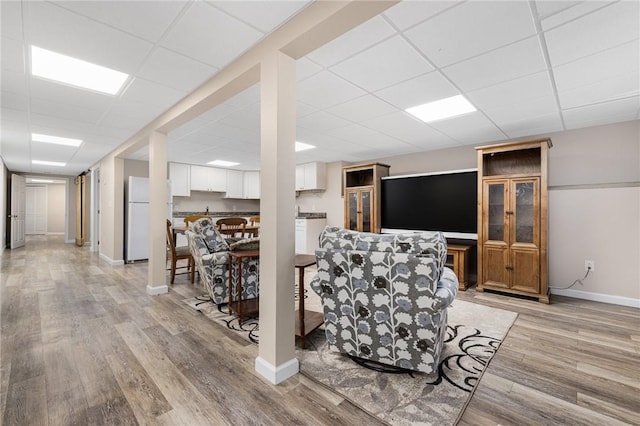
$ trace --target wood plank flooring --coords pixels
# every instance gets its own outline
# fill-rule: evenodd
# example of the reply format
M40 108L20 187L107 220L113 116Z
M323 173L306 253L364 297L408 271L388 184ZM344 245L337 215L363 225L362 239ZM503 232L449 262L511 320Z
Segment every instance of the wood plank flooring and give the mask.
M84 248L64 243L60 236L29 237L25 248L4 251L0 259L0 417L3 425L114 425L118 424L175 425L273 425L377 425L378 421L332 392L299 375L275 387L253 371L257 348L184 305L182 299L201 294L201 288L189 285L187 276L178 276L169 294L151 297L146 294L146 263L112 267ZM459 294L460 299L518 312L519 317L484 375L459 424L524 425L563 424L579 425L640 424L640 311L636 309L554 296L550 305L489 293L477 293L472 289Z

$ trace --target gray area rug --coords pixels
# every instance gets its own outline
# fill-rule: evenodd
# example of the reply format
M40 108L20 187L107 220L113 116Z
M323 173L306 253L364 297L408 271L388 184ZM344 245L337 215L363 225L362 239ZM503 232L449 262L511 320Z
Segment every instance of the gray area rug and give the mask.
M485 369L517 317L516 313L458 300L449 308L448 332L438 371L428 375L420 372L398 374L382 373L362 367L347 357L328 349L323 330L318 330L307 337L307 350L297 349L296 354L299 360L301 373L337 393L354 404L385 422L394 425L452 425L458 421ZM257 343L259 335L257 319L246 319L240 324L237 319L229 314L225 306L217 307L209 302L198 304L198 299L184 299L185 303L201 312L211 319L238 333L247 340ZM314 294L307 294L307 307L319 306L319 300L313 299Z

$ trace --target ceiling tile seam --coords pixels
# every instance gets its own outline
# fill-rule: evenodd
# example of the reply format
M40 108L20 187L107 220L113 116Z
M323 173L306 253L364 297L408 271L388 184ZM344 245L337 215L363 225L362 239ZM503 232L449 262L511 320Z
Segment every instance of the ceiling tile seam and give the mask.
M193 3L191 2L187 2L173 20L167 27L161 35L155 42L150 42L153 44L152 48L148 51L146 56L140 61L134 73L132 73L128 83L120 92L117 96L114 96L109 105L105 110L105 111L97 121L96 125L100 126L106 118L112 111L118 101L123 99L123 97L126 92L133 84L135 80L139 78L144 81L150 81L139 76L142 69L152 55L161 47L161 43L166 39L171 31L183 17L187 12ZM120 143L123 143L132 135L136 133L135 131ZM153 82L157 84L161 83Z
M554 68L557 68L581 60L607 52L611 50L616 49L625 45L634 43L640 40L640 36L630 40L624 41L615 45L607 47L597 51L574 59L569 61L560 63L555 65Z
M23 41L23 45L22 49L23 53L23 60L25 84L25 88L27 99L26 107L27 121L27 134L31 136L33 129L32 121L31 88L31 81L29 77L30 73L30 57L29 52L26 51L26 46L30 46L30 37L28 37L28 31L25 14L24 4L21 0L20 5L20 9L21 29ZM28 160L29 164L29 170L33 172L33 144L30 136L28 142L29 150L28 148L29 158Z
M585 12L570 19L566 21L546 29L545 32L552 31L566 25L574 22L596 12L620 2L622 0L618 0L613 2L605 4L595 9ZM567 10L569 8L559 11L551 15L542 18L538 15L534 15L537 17L536 22L539 22L541 27L542 22L541 21L562 12ZM533 3L533 0L530 0L530 4ZM536 9L537 12L537 6Z
M272 33L290 20L296 15L302 12L305 8L309 6L312 2L309 3L304 7L288 17L285 21L281 22L279 25L267 32L260 28L244 20L237 16L232 14L210 2L211 1L204 1L204 4L209 6L226 15L240 22L265 35Z
M386 11L380 15L384 18L388 18L387 21L391 24L394 29L400 33L409 31L416 27L425 23L441 15L450 11L450 10L469 2L466 0L462 1L458 1L452 2L452 5L441 10L436 13L425 19L410 25L406 28L404 30L400 30L390 19L386 14Z
M598 101L585 104L564 108L561 110L562 112L576 110L588 107L600 105L604 105L609 103L627 100L636 98L640 99L640 95L636 94L630 94L632 95L622 96L611 98L605 99Z
M537 7L534 1L530 1L529 6L531 10L531 13L534 18L534 23L538 36L539 45L542 52L553 93L555 100L557 112L561 122L562 130L566 130L567 129L563 114L555 77L550 58L545 35L541 28L541 23L539 18L538 20L538 14Z

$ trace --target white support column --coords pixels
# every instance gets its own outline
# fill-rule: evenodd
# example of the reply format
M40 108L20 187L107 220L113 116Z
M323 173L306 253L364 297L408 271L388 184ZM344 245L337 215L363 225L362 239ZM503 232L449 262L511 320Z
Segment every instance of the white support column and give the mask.
M166 283L166 230L167 206L167 135L153 130L149 137L149 216L148 220L149 232L149 254L147 291L151 296L168 292L168 287Z
M275 385L298 373L298 361L295 357L294 341L294 242L295 220L295 151L296 109L296 64L294 59L280 52L272 52L261 61L261 174L260 289L260 313L259 322L260 334L259 355L255 362L255 370Z

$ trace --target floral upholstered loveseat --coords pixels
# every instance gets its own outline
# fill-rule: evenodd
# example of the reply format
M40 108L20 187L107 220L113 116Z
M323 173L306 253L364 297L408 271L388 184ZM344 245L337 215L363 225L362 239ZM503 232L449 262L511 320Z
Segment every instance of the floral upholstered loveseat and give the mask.
M250 238L234 241L227 239L219 233L211 219L207 218L202 218L193 223L192 230L186 230L189 249L195 261L196 267L211 299L218 305L229 302L229 289L232 289L233 301L237 300L238 269L234 266L232 270L231 284L229 278L229 253L233 251L259 249L259 238ZM258 297L259 291L259 258L249 258L242 261L242 299L249 299Z
M326 227L320 235L320 249L316 250L318 272L310 285L322 299L326 337L330 349L361 359L412 370L430 373L438 367L447 325L447 308L453 301L457 293L458 281L452 270L444 266L447 250L446 241L442 233L432 232L393 234L360 233L335 227Z

